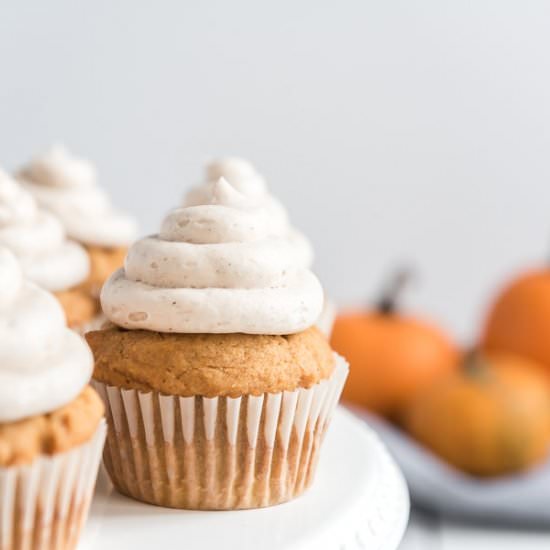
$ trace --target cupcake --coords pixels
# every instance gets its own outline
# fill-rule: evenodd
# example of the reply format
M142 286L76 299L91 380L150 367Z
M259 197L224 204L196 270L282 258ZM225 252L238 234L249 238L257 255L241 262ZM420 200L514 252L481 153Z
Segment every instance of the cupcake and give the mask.
M17 176L27 190L32 193L39 205L53 213L61 222L70 238L84 246L90 259L90 273L83 287L98 300L101 287L110 274L122 265L129 244L135 239L137 230L135 221L127 215L113 208L107 195L98 185L94 166L86 160L74 157L62 146L57 145L35 158L19 171Z
M177 208L164 219L159 234L138 241L130 248L124 267L106 282L101 295L102 306L112 325L86 335L95 357L94 385L105 400L110 431L103 459L114 485L124 494L146 502L176 508L199 509L238 509L268 506L286 501L302 493L312 482L321 443L347 374L347 364L333 353L325 337L314 326L322 308L323 291L315 275L305 267L291 241L272 235L267 211L220 178L200 205Z
M67 240L63 226L53 215L38 208L33 197L5 172L0 171L0 245L10 249L16 256L27 278L55 295L63 306L69 325L73 328L77 328L93 319L99 311L97 301L91 298L82 286L89 276L89 260L85 250L77 243Z
M204 182L190 190L185 196L183 203L185 207L200 204L209 196L212 188L220 177L224 178L236 189L256 204L262 207L267 211L270 222L270 230L272 234L288 240L296 248L300 260L305 267L311 268L314 258L313 249L308 239L291 225L286 209L280 201L270 194L265 178L259 174L252 164L243 159L235 157L228 157L215 160L206 165ZM330 336L336 313L336 306L325 296L321 314L316 324L326 336Z
M75 548L80 530L87 516L105 437L104 409L100 398L88 384L93 364L92 354L82 337L67 328L63 312L59 304L51 294L23 278L21 269L13 254L4 248L0 248L0 546L1 550L68 549Z

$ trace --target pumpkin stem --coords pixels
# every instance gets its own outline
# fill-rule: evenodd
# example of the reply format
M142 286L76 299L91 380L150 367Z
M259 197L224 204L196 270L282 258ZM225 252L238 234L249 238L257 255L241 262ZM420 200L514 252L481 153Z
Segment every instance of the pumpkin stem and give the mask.
M472 348L465 353L463 360L463 367L466 374L474 378L485 379L488 372L487 367L487 362L481 354L478 349Z
M379 299L376 304L376 310L380 313L386 315L392 314L396 311L398 298L404 288L411 281L411 271L406 268L399 268L393 275L385 287Z

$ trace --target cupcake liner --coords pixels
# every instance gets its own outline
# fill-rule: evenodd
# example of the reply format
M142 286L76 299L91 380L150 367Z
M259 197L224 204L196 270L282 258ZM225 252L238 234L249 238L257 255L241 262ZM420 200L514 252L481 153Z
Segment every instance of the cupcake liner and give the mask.
M42 455L29 464L18 466L0 468L0 550L66 550L75 548L81 528L86 519L94 488L106 434L106 424L103 419L92 438L86 443L67 452L49 456Z
M138 500L169 507L191 509L242 509L269 506L289 500L304 491L312 481L322 440L340 396L348 373L348 364L336 354L336 367L331 377L307 389L255 396L205 398L200 396L180 397L120 388L94 381L93 385L105 402L110 429L104 453L105 466L114 484L120 492Z

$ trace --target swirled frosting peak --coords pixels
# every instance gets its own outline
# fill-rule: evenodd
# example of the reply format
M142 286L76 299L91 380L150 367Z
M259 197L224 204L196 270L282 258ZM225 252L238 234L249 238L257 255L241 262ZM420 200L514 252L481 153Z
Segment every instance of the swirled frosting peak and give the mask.
M25 280L16 258L7 249L0 247L0 423L15 421L30 416L49 412L68 403L77 396L87 383L92 373L93 360L90 350L82 338L67 328L63 311L57 300L46 291Z
M62 225L53 215L38 208L31 194L6 173L0 170L0 245L10 249L17 257L27 277L44 288L53 291L63 290L79 284L87 278L89 271L89 259L84 249L75 243L67 240Z
M228 157L215 160L206 165L206 180L201 184L191 189L184 198L183 205L188 206L203 204L209 200L213 188L221 176L225 179L238 191L255 204L262 207L266 211L270 234L287 239L296 250L303 266L310 267L313 262L313 250L307 238L301 233L291 226L286 210L280 201L269 193L265 178L256 171L252 164L243 159L235 157Z
M298 332L312 326L319 316L323 302L322 288L315 275L304 266L298 250L288 239L272 234L267 210L236 190L222 177L211 186L209 195L203 204L182 207L170 212L163 222L159 234L138 241L130 248L124 268L115 273L104 286L101 297L104 312L111 321L122 327L181 333L220 333L287 334Z
M44 153L36 157L17 174L27 189L32 193L40 205L54 213L61 221L70 237L85 244L103 246L126 246L134 240L137 230L135 221L125 214L113 208L107 195L98 185L95 167L87 160L72 156L62 145L55 145Z

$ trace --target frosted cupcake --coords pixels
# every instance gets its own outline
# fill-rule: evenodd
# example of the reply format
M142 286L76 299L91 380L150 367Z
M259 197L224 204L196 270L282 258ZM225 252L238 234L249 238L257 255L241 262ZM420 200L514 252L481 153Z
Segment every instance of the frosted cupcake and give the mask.
M93 364L92 354L82 338L67 328L62 308L52 295L24 279L15 257L6 249L0 247L0 546L2 550L71 549L75 547L80 530L87 515L99 464L106 431L101 400L88 384Z
M295 249L300 262L305 267L311 268L314 260L313 249L308 239L299 231L291 225L287 212L282 203L269 192L266 180L248 161L235 157L227 157L215 160L206 165L204 182L190 190L184 197L183 206L191 206L201 204L208 198L214 185L222 177L228 181L232 186L256 205L263 208L267 213L269 220L269 230L272 235L286 239ZM316 325L329 337L335 317L335 305L325 298L321 314Z
M127 215L113 208L107 195L98 185L95 168L89 161L72 156L64 147L58 145L33 159L19 171L18 177L27 190L31 192L40 206L52 212L62 223L69 237L84 246L90 258L91 270L85 286L92 295L98 297L101 286L112 273L122 265L128 246L135 239L137 230L135 221Z
M70 326L76 328L92 320L97 314L99 310L96 300L92 299L87 292L82 289L82 285L88 278L90 269L88 256L81 246L67 239L61 223L51 214L38 208L32 196L7 174L0 170L0 245L10 249L16 256L21 265L26 277L38 285L54 293L63 306Z
M136 242L129 250L124 269L115 273L104 286L101 297L105 313L115 326L86 334L96 359L95 385L106 402L108 423L112 427L104 455L106 467L116 487L123 493L143 501L178 508L205 509L237 509L273 505L295 497L311 484L322 439L340 394L348 370L345 362L333 354L324 336L313 326L322 308L323 291L316 277L303 264L296 248L287 239L273 236L268 213L220 178L202 204L176 209L165 218L159 234Z

